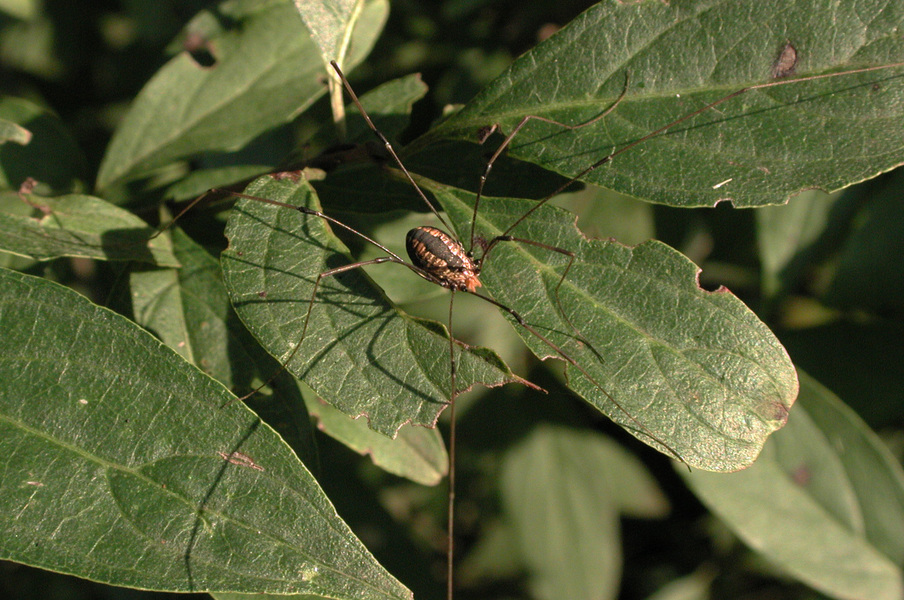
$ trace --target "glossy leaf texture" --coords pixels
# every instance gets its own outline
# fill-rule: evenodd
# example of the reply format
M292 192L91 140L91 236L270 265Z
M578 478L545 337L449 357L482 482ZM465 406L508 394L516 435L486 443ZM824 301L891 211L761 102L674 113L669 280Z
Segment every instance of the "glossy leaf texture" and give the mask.
M333 236L324 219L255 200L243 200L234 207L226 230L229 247L221 256L225 282L238 315L256 338L280 363L288 360L288 370L307 383L322 399L351 417L365 416L373 429L392 437L405 422L432 427L451 396L450 350L447 332L437 323L413 318L397 310L358 268L322 279L315 297L314 286L318 274L352 263L346 248ZM458 366L457 391L465 391L477 382L492 386L518 380L490 350L462 347L456 344L455 353ZM317 199L307 182L263 176L246 189L246 194L317 209ZM301 338L306 315L314 297L307 333L300 348L292 355ZM404 269L401 265L385 264L373 268Z
M752 548L801 581L834 598L900 599L904 593L904 575L900 566L904 555L904 471L879 438L839 399L813 379L802 375L801 399L786 428L771 438L758 462L743 472L722 476L699 472L681 473L698 497Z
M326 89L322 81L325 71L319 52L291 3L270 1L256 4L225 2L195 18L185 29L186 50L206 50L212 54L213 65L204 66L188 51L180 52L150 80L135 100L108 147L98 175L97 187L107 189L115 184L148 174L152 169L205 152L221 152L237 150L266 131L286 123L313 103ZM384 2L372 2L361 20L350 61L354 64L366 55L381 29L387 7ZM233 23L232 27L224 29L222 23Z
M44 260L67 256L119 261L136 261L165 266L178 266L178 262L164 238L152 238L155 231L136 215L98 198L77 193L51 198L28 194L24 199L13 193L0 194L0 249L21 256Z
M224 388L126 319L55 283L5 270L0 272L0 333L8 349L0 360L0 440L5 472L0 484L0 557L116 585L168 591L211 591L303 593L334 598L411 598L410 592L383 570L343 523L315 481L282 439Z
M626 96L610 114L595 124L573 131L537 121L530 122L513 141L507 153L571 177L615 151L719 99L748 86L781 81L782 85L741 94L625 152L582 179L638 198L674 206L710 206L725 199L740 207L783 203L797 192L812 188L834 191L904 164L904 38L904 5L897 1L828 3L818 0L687 0L631 3L609 0L599 3L521 57L461 110L428 134L417 145L433 143L438 137L476 141L478 129L498 123L507 135L525 115L535 115L572 125L586 122L613 105L623 90ZM772 77L778 60L789 43L797 52L794 74L782 80ZM797 81L793 78L896 64L900 66L818 80Z
M501 242L483 262L482 280L490 296L514 310L579 366L568 365L569 387L639 439L671 454L676 452L690 467L716 471L735 471L753 463L768 435L784 425L798 390L796 374L787 353L766 325L726 288L711 292L700 289L697 279L699 269L684 256L660 242L652 241L630 248L613 241L588 240L575 227L573 214L546 204L518 226L511 235L574 253L575 260L557 294L567 321L562 318L555 292L570 259L561 253L523 243ZM477 223L478 235L486 241L499 234L537 203L523 200L484 198ZM474 195L425 181L421 184L432 190L464 240L469 237ZM520 326L517 331L537 356L563 358L552 348ZM585 339L580 340L569 320Z

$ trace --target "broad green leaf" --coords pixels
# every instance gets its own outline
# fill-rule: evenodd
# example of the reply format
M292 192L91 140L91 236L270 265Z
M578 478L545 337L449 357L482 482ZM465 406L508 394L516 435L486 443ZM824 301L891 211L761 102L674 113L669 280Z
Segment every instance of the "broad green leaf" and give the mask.
M861 1L832 4L817 0L678 0L670 2L625 2L605 0L526 53L459 112L426 136L420 144L447 137L475 141L478 129L498 123L507 135L528 114L572 125L586 122L611 107L624 89L627 94L611 114L592 125L573 131L538 121L530 122L515 138L508 153L570 177L622 147L733 92L752 85L774 81L772 71L782 49L789 43L797 50L796 78L904 62L904 4L889 1L869 8ZM582 179L638 198L676 206L710 206L725 199L740 207L782 203L795 193L810 188L834 191L904 164L904 66L865 73L786 84L737 96L622 154Z
M188 52L180 53L158 72L139 94L109 145L98 176L97 187L104 189L172 162L206 152L237 150L267 130L288 122L312 103L326 90L321 80L325 71L317 49L306 33L294 7L288 2L266 2L257 10L244 10L235 15L229 13L235 3L225 2L215 11L202 13L188 26L186 35L203 38L210 45L216 62L212 67L201 67ZM350 59L353 64L367 54L375 39L386 8L385 3L376 2L370 5ZM233 22L231 29L221 30L222 22Z
M66 127L57 116L45 108L21 98L5 97L0 100L0 118L5 124L6 135L15 135L0 145L0 189L18 190L27 177L49 186L55 191L77 191L84 179L86 169L84 156ZM19 134L13 134L10 128L19 128Z
M324 400L351 417L366 416L372 429L391 436L406 422L433 427L440 412L447 406L451 392L450 352L447 332L434 322L419 320L397 311L358 268L322 279L312 306L313 286L319 274L352 262L343 245L332 236L323 219L254 200L244 200L233 209L226 232L231 244L221 257L226 285L237 313L258 341L281 362L289 360L288 370L308 384ZM457 391L469 390L476 382L491 386L518 380L492 352L478 348L463 350L456 344ZM245 193L298 206L318 207L316 197L306 182L264 176L251 185ZM310 305L310 322L302 346L296 350ZM381 265L373 268L405 268L399 265Z
M334 598L411 598L410 592L385 572L342 522L316 482L283 441L220 384L206 376L134 324L66 288L39 278L2 270L0 278L0 337L5 350L0 361L0 441L4 475L0 482L0 557L116 585L155 590L307 593Z
M621 572L619 515L611 490L620 484L600 470L599 462L606 452L598 447L595 434L545 426L537 430L507 454L502 464L500 476L501 496L507 518L512 526L527 569L532 597L547 599L567 598L574 600L616 598Z
M14 193L7 193L0 200L3 210L0 214L0 249L22 256L45 260L66 256L83 257L117 261L132 260L167 266L175 266L179 264L165 240L161 238L150 238L156 231L135 215L98 198L77 194L73 194L52 198L45 198L30 194L27 200L39 210L28 205Z
M757 462L747 470L725 476L700 472L681 473L699 498L745 542L788 573L833 598L900 599L904 593L904 580L900 566L904 552L904 475L899 464L864 423L833 394L808 377L802 376L801 399L786 428L771 439Z
M407 425L402 427L395 438L391 439L370 429L365 419L353 419L327 404L306 396L308 411L318 419L318 426L320 430L362 455L369 455L375 464L386 471L424 485L437 485L448 472L448 458L441 435L438 430Z
M311 424L299 387L291 375L281 371L280 367L254 340L242 326L230 305L223 282L218 261L175 227L172 231L174 252L182 267L178 269L135 269L129 275L130 306L136 322L154 333L171 348L228 388L243 394L268 381L272 393L258 393L244 401L268 423L277 430L307 464L315 464L316 455Z
M735 471L753 463L768 435L783 425L797 393L797 376L785 350L767 327L726 288L711 293L698 287L698 268L685 257L662 243L652 241L630 248L613 241L588 240L575 228L573 214L545 204L512 231L511 235L575 253L575 260L557 294L565 314L594 349L589 348L561 316L555 292L569 261L567 255L522 243L504 242L495 247L483 264L482 281L493 298L518 312L527 323L552 342L585 371L568 364L569 386L637 438L662 450L665 443L693 468L718 471ZM499 235L537 203L485 197L478 220L478 235L487 240ZM449 215L460 236L468 238L473 209L473 195L423 180ZM556 351L520 326L519 333L538 357L560 357Z

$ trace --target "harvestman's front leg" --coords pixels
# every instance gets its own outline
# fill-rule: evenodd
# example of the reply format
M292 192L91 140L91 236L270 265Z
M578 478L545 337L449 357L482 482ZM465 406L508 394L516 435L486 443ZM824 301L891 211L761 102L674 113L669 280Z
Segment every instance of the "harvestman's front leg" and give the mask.
M487 245L483 255L484 259L493 247L500 242L514 242L526 244L543 249L559 253L568 257L568 263L554 290L554 296L558 311L561 317L570 327L578 339L588 347L597 357L601 361L603 361L603 357L577 327L573 323L562 306L559 294L560 289L572 267L576 258L574 252L532 240L518 238L508 235L494 237ZM574 364L572 360L564 356L562 357Z
M616 100L600 114L584 122L572 125L556 121L549 118L536 115L527 115L518 123L494 152L488 160L484 171L479 180L472 220L471 237L471 251L473 249L476 219L480 202L486 182L495 162L510 144L517 134L532 120L551 124L569 131L575 131L591 125L601 120L607 116L619 105L626 95L629 83L629 76L626 71L624 88ZM499 129L499 124L495 123L483 129L479 135L479 143L483 144L490 135ZM552 195L557 194L573 182L569 181ZM544 203L550 196L541 200L539 204Z

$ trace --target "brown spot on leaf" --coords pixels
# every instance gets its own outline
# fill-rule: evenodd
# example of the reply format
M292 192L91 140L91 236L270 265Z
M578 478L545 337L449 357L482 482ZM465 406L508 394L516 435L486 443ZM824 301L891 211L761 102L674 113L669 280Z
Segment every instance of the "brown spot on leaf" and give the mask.
M783 78L794 74L798 60L798 56L796 48L790 42L786 42L779 54L776 60L773 64L771 72L773 78Z
M793 470L790 474L792 481L797 485L803 487L807 485L812 477L812 473L807 465L801 464Z

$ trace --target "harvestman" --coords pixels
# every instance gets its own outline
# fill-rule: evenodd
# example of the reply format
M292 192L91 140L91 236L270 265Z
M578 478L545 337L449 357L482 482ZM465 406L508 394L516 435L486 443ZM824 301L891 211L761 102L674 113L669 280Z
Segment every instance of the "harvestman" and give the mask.
M322 219L355 235L384 252L385 256L340 266L320 273L317 277L306 311L301 336L281 366L280 373L291 362L306 336L318 289L323 279L366 266L387 263L396 263L404 266L426 280L450 290L449 316L450 384L449 402L450 420L448 530L448 596L452 597L455 466L455 409L457 369L454 350L456 341L451 335L454 298L456 291L477 296L506 312L521 326L551 349L555 354L576 368L632 422L636 425L641 433L663 447L677 459L684 462L680 455L630 414L577 362L525 320L513 309L477 291L481 284L479 278L481 267L492 249L502 242L514 242L531 245L563 255L569 260L554 291L558 312L580 341L586 344L598 357L602 358L566 315L558 296L559 290L574 262L575 255L568 250L513 236L512 232L538 209L577 180L610 161L620 154L690 119L748 91L807 81L890 68L904 63L893 64L793 79L776 80L742 88L694 111L620 148L589 166L551 193L537 201L535 205L516 220L500 235L478 244L475 227L484 187L495 162L523 127L533 120L549 123L565 129L576 130L596 123L614 110L627 91L628 81L620 97L602 113L584 123L569 125L535 115L527 115L516 125L490 157L480 178L471 221L471 231L468 249L458 239L442 230L428 226L413 228L407 235L406 246L411 262L406 261L378 242L320 211L243 193L227 192L231 195L294 210ZM422 201L448 230L452 230L406 168L388 140L375 126L337 64L332 62L332 66L369 127L377 137ZM493 124L480 133L482 142L498 127ZM473 255L474 245L480 245L483 251L479 259ZM246 399L261 389L269 381L241 398ZM194 205L197 201L188 206L180 216Z

